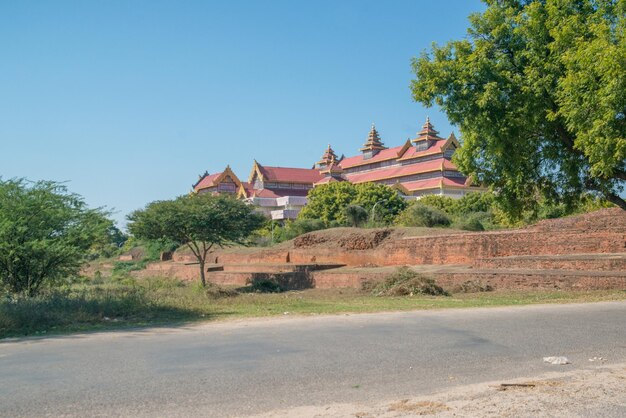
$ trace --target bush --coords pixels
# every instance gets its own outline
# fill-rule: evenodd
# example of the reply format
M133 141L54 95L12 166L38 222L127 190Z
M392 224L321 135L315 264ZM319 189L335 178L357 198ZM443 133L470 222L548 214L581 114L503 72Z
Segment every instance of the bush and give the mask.
M402 212L399 215L396 219L396 223L401 226L412 227L430 227L441 226L445 227L450 225L451 221L447 214L435 208L424 205L418 202L414 202Z
M436 296L441 295L447 296L449 294L443 288L436 284L435 280L431 278L425 277L405 266L395 270L395 272L389 275L381 282L373 286L372 293L376 296L411 296L419 294Z
M363 207L356 205L349 205L344 208L344 215L348 223L353 227L358 227L366 221L368 217L368 213Z
M257 278L252 280L249 284L250 285L246 290L251 292L258 293L280 293L284 291L280 285L274 281L268 278Z
M470 231L484 231L485 228L481 220L485 215L489 215L482 213L472 213L462 217L459 217L455 223L454 221L453 227L463 230Z
M456 213L457 200L447 196L435 195L427 195L422 197L417 200L420 204L432 207L444 212L448 214L452 214Z

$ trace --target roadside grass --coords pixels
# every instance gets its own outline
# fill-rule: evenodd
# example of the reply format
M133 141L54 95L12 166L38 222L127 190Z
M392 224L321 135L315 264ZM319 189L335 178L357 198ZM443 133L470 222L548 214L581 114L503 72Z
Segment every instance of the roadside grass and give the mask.
M501 291L470 293L456 293L449 296L430 296L418 294L411 296L374 296L368 292L352 289L314 289L276 293L237 292L234 288L216 288L202 289L196 284L190 284L167 278L134 279L129 277L113 277L82 280L59 289L48 291L35 298L15 298L7 296L0 300L0 338L123 328L181 324L202 321L235 318L263 317L288 314L304 315L459 308L520 305L546 303L563 303L626 300L626 290L591 291Z

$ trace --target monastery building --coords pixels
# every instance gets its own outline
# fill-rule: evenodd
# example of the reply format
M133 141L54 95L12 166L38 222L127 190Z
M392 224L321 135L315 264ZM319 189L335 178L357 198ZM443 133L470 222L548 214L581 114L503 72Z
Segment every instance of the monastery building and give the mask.
M199 193L231 193L257 206L259 210L274 219L294 219L307 201L307 192L314 187L332 182L347 181L353 183L375 182L387 185L394 188L407 199L414 199L426 195L441 195L459 198L468 193L485 190L484 188L472 185L470 179L460 173L451 160L454 153L460 145L453 133L447 138L441 138L428 119L414 139L407 140L404 144L390 148L385 146L373 124L368 137L359 154L351 157L338 157L329 144L319 161L311 168L266 167L255 160L247 182L242 182L228 166L220 173L202 175L192 189Z

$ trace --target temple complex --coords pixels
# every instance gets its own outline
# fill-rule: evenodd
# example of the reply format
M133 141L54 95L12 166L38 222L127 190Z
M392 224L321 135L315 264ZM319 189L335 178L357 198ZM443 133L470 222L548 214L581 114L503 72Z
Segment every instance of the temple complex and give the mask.
M262 165L255 160L247 182L241 182L228 165L223 172L212 174L205 172L193 186L194 192L231 193L257 206L259 210L274 219L293 219L307 202L306 197L311 188L332 182L347 181L353 183L374 182L384 184L397 189L400 194L410 199L432 194L459 198L470 192L484 191L484 188L472 184L470 179L459 172L451 159L455 151L460 145L453 133L447 138L441 138L428 119L415 137L398 146L387 148L373 124L365 142L357 155L349 157L338 157L329 143L320 159L310 168L271 167Z

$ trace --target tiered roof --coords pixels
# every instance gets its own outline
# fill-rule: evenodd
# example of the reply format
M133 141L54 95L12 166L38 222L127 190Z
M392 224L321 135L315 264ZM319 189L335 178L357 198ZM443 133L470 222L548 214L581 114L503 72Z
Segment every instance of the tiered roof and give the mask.
M378 131L376 129L373 123L366 142L360 150L361 151L368 151L381 150L386 149L380 138Z
M328 146L321 158L316 164L316 167L321 167L321 168L329 166L334 164L339 160L337 156L329 143Z
M426 121L421 130L417 134L417 138L410 140L415 143L425 140L442 140L444 139L438 136L439 132L435 130L433 126L430 122L429 116Z
M408 165L397 165L386 168L367 171L354 173L350 173L345 175L348 181L355 183L360 183L390 179L431 172L435 171L456 170L456 166L448 160L443 158L439 158L421 163Z

